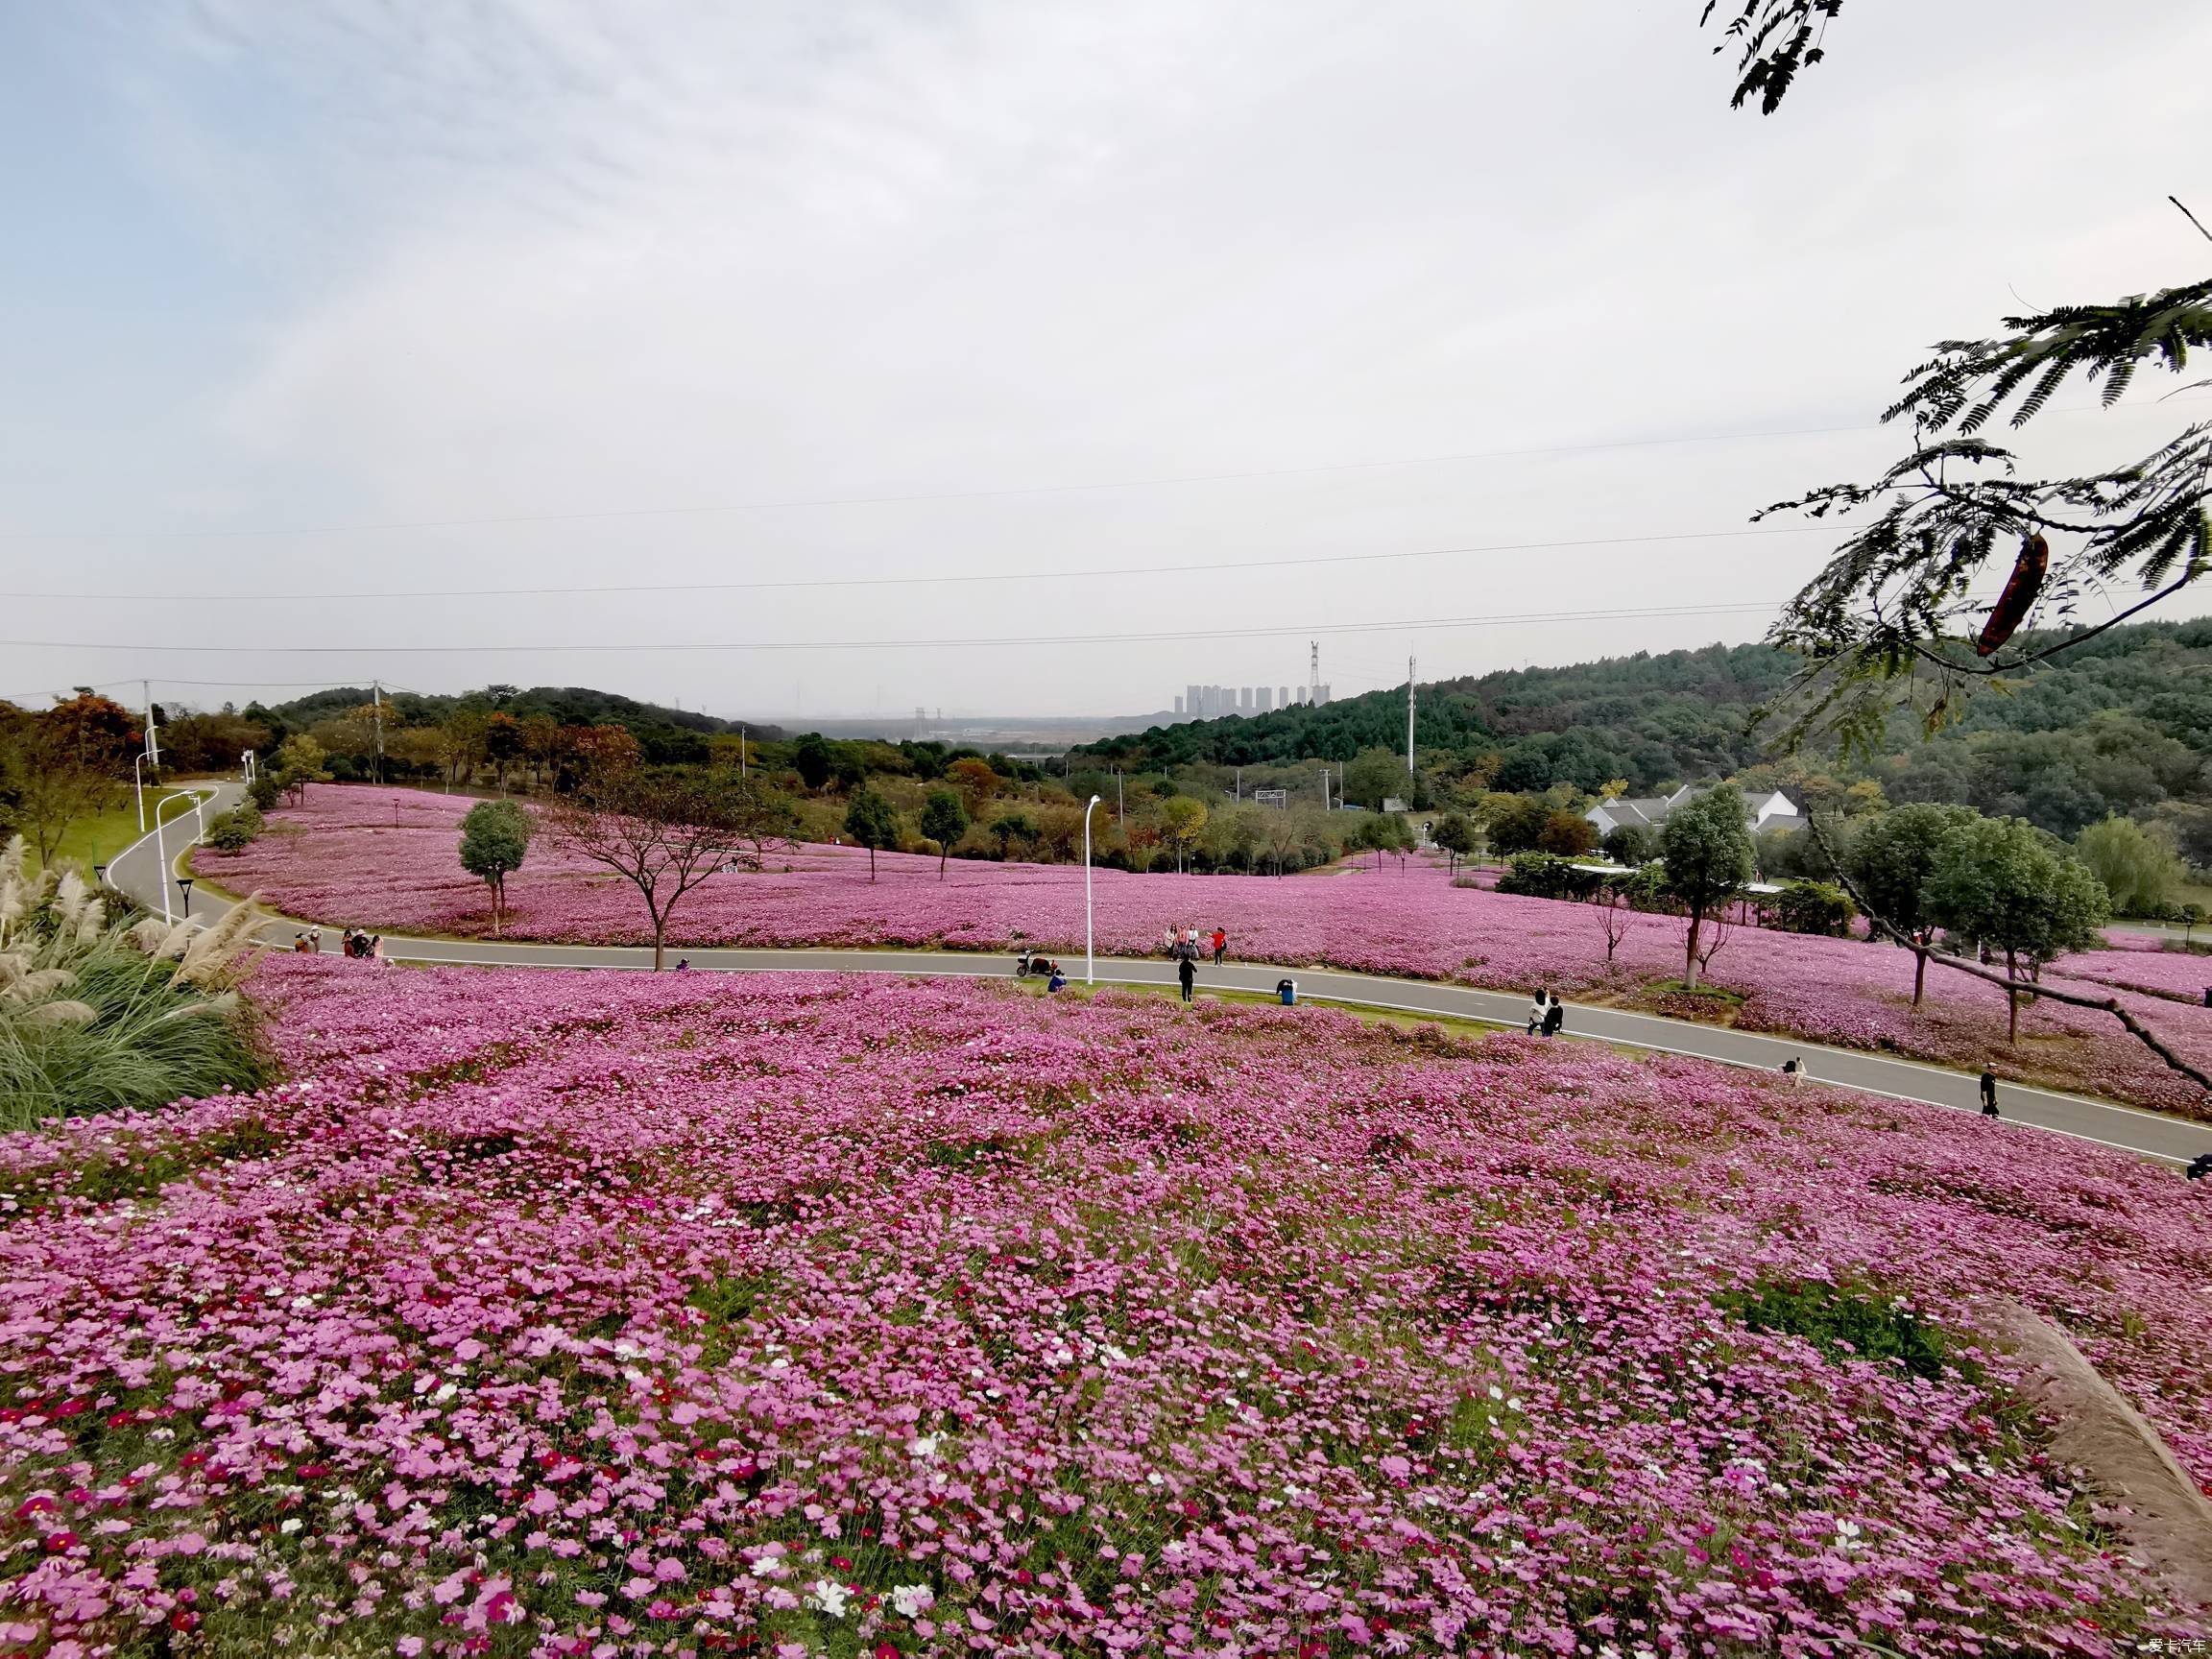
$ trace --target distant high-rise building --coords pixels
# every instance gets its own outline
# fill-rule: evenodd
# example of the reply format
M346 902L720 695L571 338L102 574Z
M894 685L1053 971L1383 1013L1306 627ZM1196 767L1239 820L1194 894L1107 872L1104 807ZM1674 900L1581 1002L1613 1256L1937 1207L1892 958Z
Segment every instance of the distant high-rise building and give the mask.
M1254 709L1254 687L1247 685L1240 688L1238 705L1239 712L1250 713Z
M1174 699L1173 711L1179 717L1184 714L1186 703L1185 695L1177 695Z
M1186 695L1182 707L1190 718L1200 718L1204 712L1200 685L1191 684L1187 686Z
M1331 700L1331 686L1327 684L1322 684L1316 687L1314 701L1318 704L1328 704Z
M1291 702L1289 685L1283 685L1278 688L1277 708L1288 708Z
M1301 706L1309 702L1309 687L1303 684L1296 687L1297 695L1297 701Z
M1255 712L1267 712L1273 709L1273 687L1262 685L1256 688Z

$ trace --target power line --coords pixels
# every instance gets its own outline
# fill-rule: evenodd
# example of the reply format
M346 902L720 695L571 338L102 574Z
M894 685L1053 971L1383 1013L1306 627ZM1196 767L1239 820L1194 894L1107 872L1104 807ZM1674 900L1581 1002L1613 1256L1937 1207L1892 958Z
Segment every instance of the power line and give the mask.
M1338 565L1500 553L1833 532L1833 524L1817 524L1439 547L1371 553L1303 556L1239 561L1193 562L1089 569L965 573L913 576L806 578L769 581L560 586L527 588L360 591L351 592L120 594L109 592L36 592L0 590L0 598L67 602L125 600L167 604L197 601L231 604L269 602L348 602L370 599L483 598L960 585L1010 582L1125 578L1135 576Z
M522 644L482 643L440 645L308 645L125 643L110 641L0 640L4 647L198 654L416 655L557 654L561 653L765 652L1020 647L1265 637L1303 634L1349 634L1487 627L1541 623L1776 612L1782 601L1569 611L1443 618L1430 617L1357 623L1324 623L1228 629L1207 628L1080 635L882 639L614 643L589 641Z
M1673 445L1730 443L1878 430L1878 423L1609 441L1195 474L1177 474L1120 480L1004 487L979 490L781 498L729 503L504 515L246 529L50 531L0 532L0 541L196 540L281 538L697 516L802 509L926 503L1164 487L1306 475Z

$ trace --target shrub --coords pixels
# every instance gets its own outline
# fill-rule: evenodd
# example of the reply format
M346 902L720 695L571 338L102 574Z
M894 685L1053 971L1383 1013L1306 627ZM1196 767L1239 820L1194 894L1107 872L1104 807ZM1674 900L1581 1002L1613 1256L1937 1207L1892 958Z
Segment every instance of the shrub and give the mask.
M1831 882L1801 881L1787 885L1769 905L1782 928L1791 932L1846 938L1859 910L1844 891Z
M250 805L221 814L210 823L205 838L206 844L216 851L230 854L241 853L255 840L265 828L262 814Z
M1522 853L1512 857L1504 874L1498 880L1497 891L1506 894L1550 899L1584 901L1594 896L1604 878L1599 873L1576 869L1570 859L1543 853Z

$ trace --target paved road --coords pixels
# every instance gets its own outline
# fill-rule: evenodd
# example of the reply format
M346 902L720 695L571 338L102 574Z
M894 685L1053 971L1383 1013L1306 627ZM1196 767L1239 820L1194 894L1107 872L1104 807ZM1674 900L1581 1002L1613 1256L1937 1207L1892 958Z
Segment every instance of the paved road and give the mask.
M1774 1071L1791 1056L1798 1056L1813 1078L1884 1095L1974 1112L1978 1106L1974 1076L1916 1062L1612 1009L1570 1003L1568 1033ZM1525 998L1458 986L1300 967L1233 963L1201 969L1200 988L1271 993L1286 974L1297 980L1300 997L1374 1008L1475 1020L1517 1028L1524 1022ZM2176 1164L2212 1150L2212 1127L2083 1096L2006 1084L2000 1097L2007 1118L2052 1132ZM1007 974L1012 958L997 953L890 950L691 949L681 952L696 970L743 972L809 971L987 977ZM387 937L387 954L409 962L640 970L652 966L649 949ZM108 880L157 911L160 863L151 835L109 864ZM1174 981L1172 966L1165 961L1100 957L1096 976L1101 983L1167 985ZM227 900L197 891L191 895L192 917L210 922L229 907ZM302 924L278 920L263 932L271 943L288 947ZM233 803L243 791L234 783L214 786L208 816ZM190 832L188 827L166 843L173 858ZM170 885L170 909L182 914L177 889ZM1080 959L1063 958L1079 974Z

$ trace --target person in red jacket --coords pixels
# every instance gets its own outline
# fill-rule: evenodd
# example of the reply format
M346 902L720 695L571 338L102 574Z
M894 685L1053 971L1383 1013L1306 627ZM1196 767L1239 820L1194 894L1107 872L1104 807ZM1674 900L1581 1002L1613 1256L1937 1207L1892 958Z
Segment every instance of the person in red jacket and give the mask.
M1217 926L1211 937L1214 964L1217 967L1222 964L1227 942L1225 931Z

